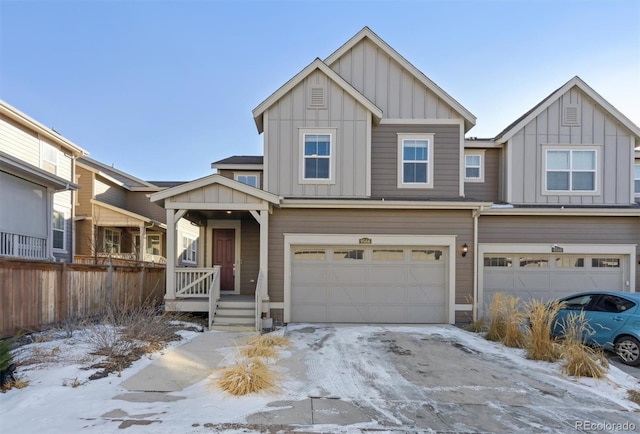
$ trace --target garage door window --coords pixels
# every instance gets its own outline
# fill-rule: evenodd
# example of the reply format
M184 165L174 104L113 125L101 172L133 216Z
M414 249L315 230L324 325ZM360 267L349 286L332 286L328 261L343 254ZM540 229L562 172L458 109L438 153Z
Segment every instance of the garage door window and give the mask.
M345 249L343 250L333 250L333 260L362 260L364 256L364 249Z
M325 260L326 256L325 250L296 250L294 253L294 258L297 260Z
M549 264L548 258L544 257L520 257L520 267L548 268Z
M404 258L404 250L382 249L373 249L372 259L375 261L402 261Z
M493 257L489 257L485 256L484 263L484 267L513 267L513 261L511 257L499 257L495 256Z
M619 268L620 266L620 259L618 258L592 258L592 268Z
M559 257L555 258L555 268L583 268L585 263L584 257L575 256L571 256L567 255L568 256Z
M411 255L411 261L439 261L442 256L442 250L428 250L412 250Z

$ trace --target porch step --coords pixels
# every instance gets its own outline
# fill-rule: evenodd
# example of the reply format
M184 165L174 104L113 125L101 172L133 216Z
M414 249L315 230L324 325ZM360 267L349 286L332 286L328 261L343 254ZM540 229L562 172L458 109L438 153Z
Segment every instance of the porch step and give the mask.
M238 301L226 299L222 299L217 302L218 309L248 309L253 311L255 308L255 300L238 300Z
M211 330L224 331L234 331L238 332L245 331L255 331L255 327L251 326L246 326L234 324L235 325L227 324L218 324L214 323L211 328Z
M224 299L218 301L212 327L213 330L234 330L238 331L245 330L255 330L255 303L253 300L241 299Z

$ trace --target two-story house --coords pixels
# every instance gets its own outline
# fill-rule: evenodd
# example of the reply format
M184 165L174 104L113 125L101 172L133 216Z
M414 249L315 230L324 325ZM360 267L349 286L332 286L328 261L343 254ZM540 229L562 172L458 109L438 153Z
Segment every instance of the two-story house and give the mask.
M158 263L166 263L166 214L164 209L158 205L149 201L148 194L158 192L166 188L140 179L125 172L92 159L85 156L77 160L77 175L78 183L81 187L77 195L76 214L76 252L78 260L104 262L107 258L111 258ZM176 262L181 266L192 267L198 263L198 250L199 228L186 220L182 219L177 222L177 236L180 241ZM170 183L173 187L181 183Z
M48 128L5 102L0 101L0 256L42 260L72 261L75 240L73 220L75 200L74 193L79 187L75 182L75 171L76 159L88 153L52 129Z
M178 218L186 218L203 227L203 253L199 274L180 268L168 254L167 309L209 311L215 324L254 324L259 317L267 315L286 322L402 323L451 323L468 321L477 316L483 304L495 291L506 291L525 298L555 296L582 289L602 288L635 291L639 207L634 203L634 149L640 137L640 130L581 80L571 80L492 139L465 139L465 134L475 125L476 117L366 27L324 60L316 59L255 108L252 115L264 141L264 156L235 156L213 163L219 173L150 195L167 209L168 252L179 247L172 228Z

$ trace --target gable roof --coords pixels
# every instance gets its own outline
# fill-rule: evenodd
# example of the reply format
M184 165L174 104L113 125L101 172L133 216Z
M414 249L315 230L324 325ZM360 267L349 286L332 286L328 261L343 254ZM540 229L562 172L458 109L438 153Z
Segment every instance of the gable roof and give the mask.
M263 156L233 156L220 160L211 163L211 168L219 169L238 170L259 170L263 168Z
M104 177L126 189L132 191L155 191L160 188L156 185L142 180L132 175L85 156L77 160L78 164Z
M278 196L260 189L256 188L222 176L217 174L213 174L199 179L154 193L150 194L149 197L152 202L156 202L162 200L181 194L204 187L214 184L219 184L265 201L275 204L279 204L280 200Z
M259 134L263 132L263 115L266 110L316 70L320 70L345 91L371 112L376 123L380 121L382 117L382 110L374 104L320 59L317 58L277 90L252 111Z
M327 65L331 65L357 44L364 38L368 39L381 50L398 63L426 87L449 105L465 120L465 130L467 131L476 124L476 117L450 95L442 89L383 40L368 27L365 27L329 56L324 61Z
M497 144L504 143L516 134L530 122L568 91L574 87L577 87L602 107L618 121L627 128L635 135L640 138L640 128L636 125L613 106L588 85L579 76L575 76L562 86L557 89L528 111L509 125L494 138Z

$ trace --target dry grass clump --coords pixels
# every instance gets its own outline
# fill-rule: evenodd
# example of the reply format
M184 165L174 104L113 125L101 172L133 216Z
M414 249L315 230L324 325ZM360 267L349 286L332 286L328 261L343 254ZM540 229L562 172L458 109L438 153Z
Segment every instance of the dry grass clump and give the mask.
M525 319L525 315L519 310L518 306L520 302L519 298L511 296L507 296L503 298L503 303L499 308L504 320L504 336L502 341L507 347L522 348L526 345L526 338L523 329L523 323Z
M561 350L563 359L562 368L565 373L573 376L584 377L601 378L605 376L608 366L608 361L602 349L597 349L587 346L585 343L589 336L594 333L585 317L584 311L579 314L570 314L562 324L564 339L562 343Z
M486 322L484 317L481 317L473 321L466 326L464 330L475 333L480 333L484 331L485 329L485 322Z
M505 335L506 329L506 322L503 313L503 309L502 307L505 303L507 295L503 293L495 293L488 307L489 319L487 326L487 331L485 337L487 340L494 341L502 341Z
M289 346L290 342L289 337L282 336L275 334L264 334L255 338L254 338L248 342L248 345L255 345L275 347L285 347Z
M270 358L275 358L278 356L278 352L274 346L267 345L262 342L257 342L252 345L248 346L243 349L243 354L251 358L255 357Z
M527 358L534 360L539 360L553 362L558 360L561 356L561 352L558 344L551 334L552 327L554 319L561 307L561 303L556 301L546 304L538 300L533 300L527 304L526 310L529 312L529 327L526 334L526 342L525 347L527 354Z
M221 376L218 380L218 384L222 389L231 394L237 396L241 396L262 391L268 391L274 389L276 385L276 373L273 371L258 358L251 358L237 361L235 365L226 368L222 371Z
M630 390L632 389L628 390L628 399L633 402L639 405L640 405L640 391L638 390Z

